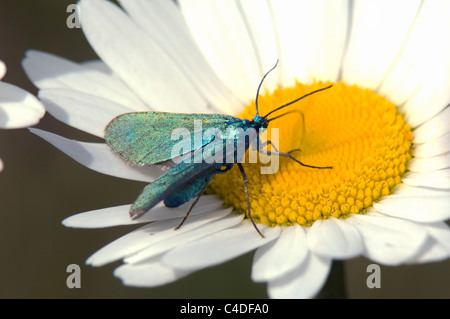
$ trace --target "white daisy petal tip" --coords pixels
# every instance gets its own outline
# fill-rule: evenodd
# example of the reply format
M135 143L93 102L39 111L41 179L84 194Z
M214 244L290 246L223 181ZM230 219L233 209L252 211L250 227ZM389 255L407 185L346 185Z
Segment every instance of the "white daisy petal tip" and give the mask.
M390 217L377 212L373 208L365 215L355 214L346 219L353 225L359 232L364 242L365 249L363 255L376 262L384 265L395 266L403 264L415 256L416 256L427 240L428 234L424 227L414 222Z
M156 287L170 283L180 279L190 274L192 272L173 269L161 265L161 263L156 261L140 264L125 264L119 267L114 270L114 276L120 279L124 285L136 287L142 287L149 288Z
M408 261L407 264L419 264L435 262L440 262L446 260L450 258L450 250L444 245L432 238L430 238L425 244L416 256L415 256Z
M125 205L100 209L76 214L69 217L63 220L62 224L67 227L76 228L103 228L124 225L139 224L151 222L184 217L193 201L179 207L175 208L168 208L163 203L159 203L144 215L137 219L131 219L129 212L131 205ZM233 208L225 208L221 209L223 203L214 195L204 195L199 201L190 214L190 217L209 212L213 212L221 210L226 211L229 215Z
M0 62L0 81L3 78L6 73L7 70L6 65L1 59Z
M329 219L316 221L308 230L307 235L307 241L309 249L315 253L329 258L338 259L346 259L356 257L362 254L364 250L364 244L359 232L354 226L340 219L330 217Z
M76 214L71 216L67 218L62 221L62 225L66 227L73 228L98 228L109 227L119 225L126 225L132 223L129 213L129 209L131 205L126 205L122 206L101 209L99 210Z
M286 273L301 265L307 257L309 252L306 242L306 235L302 226L294 225L283 229L282 230L279 238L257 249L254 257L251 276L253 281L258 282L266 282L282 276Z
M45 113L45 109L41 102L32 94L14 85L0 81L0 128L14 129L26 127L34 125L38 123Z
M280 278L275 280L269 281L268 286L268 293L270 298L279 299L307 299L315 297L320 291L326 282L331 268L331 259L313 254L310 253L306 261L302 266L297 268Z

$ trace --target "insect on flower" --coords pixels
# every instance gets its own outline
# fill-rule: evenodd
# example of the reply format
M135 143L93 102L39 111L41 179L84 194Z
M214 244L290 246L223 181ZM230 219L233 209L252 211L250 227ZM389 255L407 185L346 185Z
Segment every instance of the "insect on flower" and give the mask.
M138 112L122 114L113 119L105 129L105 138L108 145L125 160L132 164L147 165L159 164L163 166L166 171L157 179L145 187L130 209L130 215L132 219L136 219L148 211L162 200L167 207L177 207L195 198L190 208L177 229L183 224L196 204L215 174L223 174L237 164L242 175L247 205L248 216L257 232L263 237L252 218L248 194L248 184L245 171L241 163L241 159L250 146L262 154L287 157L306 167L318 169L332 169L330 166L321 167L309 165L303 163L291 155L296 149L286 153L279 152L269 140L264 143L260 142L259 133L267 129L270 122L290 113L288 112L269 118L270 115L311 95L330 88L332 85L313 91L274 109L264 116L260 116L258 110L258 99L260 90L266 76L277 66L278 62L265 74L258 87L255 101L256 109L256 114L252 120L240 119L232 116L219 114L193 114L154 112ZM173 150L178 141L172 139L172 132L179 128L187 129L194 139L195 121L201 121L202 133L201 142L193 146L186 153L173 155ZM202 134L211 129L221 134ZM262 150L269 145L276 151ZM222 154L217 161L212 154Z

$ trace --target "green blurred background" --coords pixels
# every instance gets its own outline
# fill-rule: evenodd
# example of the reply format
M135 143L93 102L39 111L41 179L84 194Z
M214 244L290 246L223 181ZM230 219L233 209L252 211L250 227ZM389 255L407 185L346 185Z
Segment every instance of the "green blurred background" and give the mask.
M136 227L119 227L95 230L68 229L61 225L62 219L79 212L129 203L134 200L144 184L105 176L85 168L25 129L0 130L0 156L6 165L0 176L0 298L267 298L265 284L255 284L249 279L253 252L222 265L195 273L175 283L158 288L148 289L127 287L111 274L120 262L99 268L85 266L84 261L99 248L130 231ZM8 69L4 81L17 85L35 94L37 90L26 76L20 65L27 49L43 50L78 62L97 58L80 29L70 29L66 26L67 6L76 1L64 0L0 0L0 59L6 63ZM381 289L369 289L366 285L367 274L366 269L372 262L364 258L358 258L345 262L347 297L352 298L450 298L449 261L422 265L395 267L381 267ZM36 127L78 140L95 141L99 139L62 124L47 114ZM69 264L78 264L81 268L81 289L70 289L65 285L68 274L65 270Z

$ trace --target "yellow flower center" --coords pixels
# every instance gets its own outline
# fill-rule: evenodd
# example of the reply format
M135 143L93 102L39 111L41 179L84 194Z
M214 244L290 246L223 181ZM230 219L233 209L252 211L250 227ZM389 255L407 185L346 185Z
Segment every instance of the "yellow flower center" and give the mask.
M411 131L394 104L369 90L338 83L330 89L313 95L269 116L274 117L288 111L294 111L269 123L268 138L270 140L270 128L279 128L279 143L277 147L280 152L288 152L295 149L301 149L291 154L305 164L316 166L332 166L332 169L317 169L304 167L289 158L279 157L279 170L273 174L261 174L261 166L268 166L261 163L243 163L248 179L248 189L252 218L256 222L285 225L297 223L305 226L310 225L316 220L330 217L345 218L350 214L365 213L372 203L391 193L394 186L400 183L408 162L411 158ZM210 185L210 190L222 197L226 205L233 205L240 213L247 213L247 208L242 177L236 165L229 172L215 177ZM297 83L295 87L276 90L259 98L259 114L263 116L272 110L305 94L328 85L320 82L309 85ZM251 102L238 118L253 119L255 112L255 103Z

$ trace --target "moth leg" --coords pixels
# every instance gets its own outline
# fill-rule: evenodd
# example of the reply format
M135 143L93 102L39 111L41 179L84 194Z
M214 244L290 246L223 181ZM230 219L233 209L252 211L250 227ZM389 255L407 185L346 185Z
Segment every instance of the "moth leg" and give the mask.
M183 224L186 221L190 214L192 210L198 202L200 198L203 194L207 186L207 184L197 196L193 203L192 204L190 208L184 217L181 222L175 229L176 230L178 230Z
M248 188L248 182L246 174L244 169L241 163L237 163L243 178L245 195L246 196L247 208L248 215L254 227L258 233L263 239L264 237L264 235L260 232L253 219L251 215L250 202L249 203Z
M190 213L194 207L198 202L200 198L203 194L207 187L209 183L202 189L202 190L198 195L185 216L180 224L174 229L177 230L182 226L182 225L188 217L190 214ZM233 165L234 164L227 164L224 169L221 169L217 172L220 173L224 173L231 169Z
M262 144L261 143L261 148L260 152L262 149L262 148L266 148L265 147L270 145L276 152L280 152L278 150L272 142L273 141L269 140L267 141ZM258 137L259 139L259 136Z
M272 142L273 141L269 140L260 145L261 149L264 148L269 145L277 152L279 152L278 150ZM301 149L297 148L299 149L294 149L286 153L289 154L290 154L294 152L301 151Z
M294 152L301 151L301 149L294 149L288 152L286 153L290 154Z
M285 157L289 158L293 160L301 165L305 167L320 169L332 169L332 167L330 166L323 166L325 167L318 166L314 166L302 163L302 162L298 160L290 154L296 151L300 151L300 149L296 149L292 150L287 153L278 152L278 151L271 141L270 140L266 142L265 141L264 146L271 145L275 150L275 152L262 150L258 150L263 154L268 155L273 155Z
M260 138L258 133L257 137L257 141L258 149L259 152L263 151L264 152L263 153L268 151L264 151L262 149L270 145L277 153L279 152L278 150L272 142L271 140L267 140L267 141L261 144ZM300 149L296 149L289 152L287 153L289 153L296 151L300 151Z

